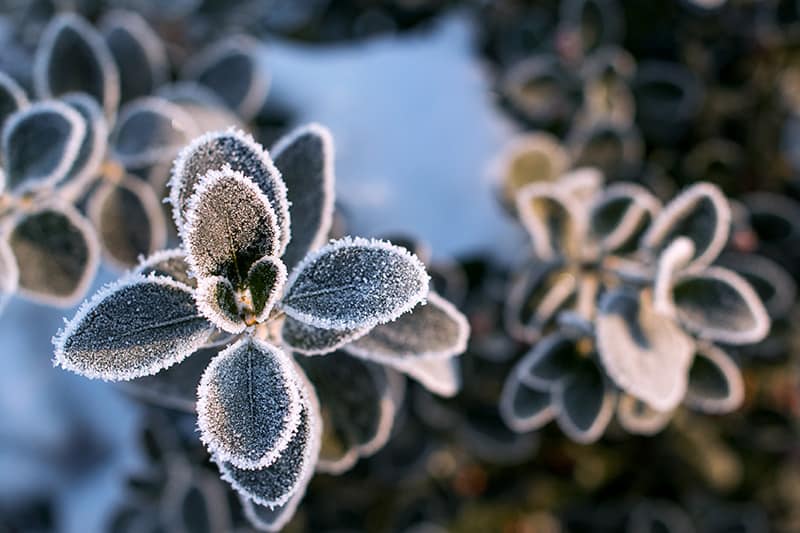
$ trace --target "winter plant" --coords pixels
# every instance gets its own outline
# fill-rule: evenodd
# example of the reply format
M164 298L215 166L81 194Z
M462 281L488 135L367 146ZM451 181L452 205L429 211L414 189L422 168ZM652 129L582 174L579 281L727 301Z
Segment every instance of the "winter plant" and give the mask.
M730 203L717 187L709 183L695 183L664 205L645 188L635 183L619 182L604 185L600 171L581 167L554 181L533 183L519 189L515 210L532 240L533 258L512 283L505 312L506 329L517 339L533 345L507 377L501 401L501 414L510 428L520 432L534 430L554 419L571 439L588 444L601 437L615 413L620 425L631 433L652 434L663 428L680 405L709 413L728 413L742 404L744 388L741 374L728 348L762 341L770 329L770 319L762 300L747 280L733 270L716 263L729 238L732 218Z
M239 492L254 524L276 530L291 517L315 469L339 473L385 444L399 399L398 379L386 367L417 377L451 371L453 357L465 350L469 329L465 318L448 302L429 290L429 276L420 260L405 249L384 241L347 237L327 243L334 203L333 145L329 133L319 125L302 127L280 140L269 154L247 134L235 129L206 133L185 147L173 163L169 199L182 247L152 255L124 278L105 287L85 303L54 339L56 365L88 377L120 382L170 372L176 385L185 364L190 375L194 358L207 363L196 386L199 435L225 479ZM157 388L166 382L151 382Z
M182 70L183 81L169 84L170 66L164 44L144 20L133 12L111 11L100 20L97 29L77 14L58 14L48 22L31 61L33 90L39 100L31 102L24 88L13 77L0 72L0 122L2 126L2 205L3 231L0 243L0 292L5 300L18 290L24 296L47 304L69 306L82 298L97 269L101 250L112 264L122 267L134 266L139 255L152 253L167 244L167 220L159 201L173 157L188 140L206 131L251 119L266 99L266 76L253 57L254 44L242 38L232 38L213 45L188 60Z

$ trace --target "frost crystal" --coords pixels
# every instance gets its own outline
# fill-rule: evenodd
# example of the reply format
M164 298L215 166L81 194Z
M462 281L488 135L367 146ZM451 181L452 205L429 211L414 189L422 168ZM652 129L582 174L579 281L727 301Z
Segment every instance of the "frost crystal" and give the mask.
M292 234L291 239L283 256L283 260L289 271L302 260L305 255L325 243L331 226L334 207L334 154L333 141L328 130L316 123L298 129L279 140L272 150L275 165L279 169L286 184L292 224Z
M69 189L68 195L72 197L78 197L85 192L91 181L96 177L107 147L108 137L108 124L102 110L97 103L94 98L84 93L73 93L64 96L62 100L78 112L82 117L86 127L81 146L67 178L67 183L63 185Z
M241 333L247 325L240 315L235 290L231 284L226 278L218 276L200 277L195 295L199 311L211 322L220 329L230 333Z
M316 327L334 329L360 329L391 321L408 311L424 299L428 292L429 278L422 263L406 250L382 241L353 238L347 238L331 243L307 256L295 269L289 279L282 306L287 315Z
M426 305L418 305L411 311L388 323L376 326L367 334L347 345L345 349L352 354L369 359L390 364L399 359L449 358L465 351L470 330L466 318L451 304L433 292L429 292Z
M209 171L196 188L190 202L182 237L193 272L199 276L223 276L230 280L239 288L244 284L250 267L264 255L276 255L279 245L279 230L274 212L268 199L254 183L243 175L228 168L221 171Z
M212 331L212 327L197 311L191 289L166 277L133 275L122 281L108 286L82 305L75 316L53 340L55 347L55 364L90 378L101 378L107 380L126 380L153 374L180 361L201 347Z
M251 337L246 337L221 352L210 364L203 375L198 390L198 423L203 441L211 452L222 462L229 462L240 468L249 469L264 468L274 463L285 449L298 427L301 408L300 392L296 373L288 356L275 347Z
M316 328L287 316L282 326L281 333L282 341L295 352L305 355L320 355L329 353L362 336L369 332L369 328L350 330L339 330Z
M177 249L163 250L159 251L141 260L133 272L146 276L153 273L159 275L169 277L179 282L191 287L196 287L196 280L189 275L189 265L186 259L185 253L182 249L176 248Z

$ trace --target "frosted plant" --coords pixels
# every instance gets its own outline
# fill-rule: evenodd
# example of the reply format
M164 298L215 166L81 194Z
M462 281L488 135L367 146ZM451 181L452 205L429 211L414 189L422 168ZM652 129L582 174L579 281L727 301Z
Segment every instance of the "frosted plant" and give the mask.
M447 301L428 290L429 276L420 260L405 249L384 241L348 237L326 243L333 207L333 146L329 133L319 125L302 127L278 142L271 155L249 136L235 129L204 134L184 148L174 162L169 195L182 244L179 249L155 253L125 277L101 290L85 303L54 339L55 364L90 378L125 381L137 378L149 381L134 390L179 408L196 408L200 436L226 480L240 493L255 523L274 528L291 516L315 469L339 473L386 444L397 407L385 366L424 378L465 350L469 328L464 317ZM200 372L196 403L186 396L188 379Z
M730 204L718 188L708 183L695 183L664 206L642 186L621 182L603 186L601 173L579 168L555 182L529 184L517 195L517 211L533 242L533 258L512 283L506 306L506 327L514 337L534 345L507 377L500 408L507 425L518 431L531 431L554 419L573 440L590 443L600 437L616 411L619 423L630 432L651 434L663 428L679 404L708 413L724 413L736 409L743 400L742 376L735 362L721 346L745 345L761 341L769 332L770 317L754 288L739 273L714 263L730 237L731 215Z

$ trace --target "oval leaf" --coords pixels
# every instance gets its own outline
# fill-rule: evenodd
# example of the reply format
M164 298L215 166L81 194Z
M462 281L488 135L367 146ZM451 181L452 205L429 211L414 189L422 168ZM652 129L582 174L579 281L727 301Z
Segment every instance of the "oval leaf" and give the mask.
M246 120L253 118L263 106L267 96L269 85L269 78L257 57L258 43L250 38L238 35L214 44L202 51L188 62L183 72L185 79L192 79L212 89L226 104Z
M268 467L257 470L247 470L239 468L228 462L218 462L223 479L232 485L235 490L256 504L269 507L285 506L291 497L304 487L314 472L321 444L321 418L317 399L308 398L315 395L312 389L303 386L301 403L302 408L297 429L281 455Z
M598 240L603 250L610 252L614 252L621 249L627 249L632 242L638 239L647 226L655 217L660 209L660 202L643 187L630 183L617 183L609 186L593 201L590 210L590 227L594 237Z
M734 271L745 279L754 289L766 308L771 318L776 319L785 318L791 311L794 305L797 293L797 286L794 280L782 266L772 260L762 256L751 254L727 252L720 256L719 265Z
M188 260L194 273L199 276L222 276L230 280L237 289L243 287L249 270L254 263L266 255L273 256L278 252L280 236L275 214L268 199L252 181L241 174L228 168L220 172L211 170L198 185L191 199L186 221L181 233Z
M704 412L714 414L722 414L731 412L739 408L743 402L745 388L741 373L735 362L722 350L710 344L703 344L698 347L693 364L689 373L689 384L685 402L688 407Z
M694 352L694 343L669 317L655 312L647 292L641 294L630 290L616 290L605 294L601 299L596 324L596 342L601 361L608 376L623 390L646 403L655 410L666 411L674 409L682 400L686 392L688 371Z
M530 387L542 390L548 390L567 377L578 368L582 357L578 350L578 346L576 341L560 333L554 333L537 342L529 352L519 361L514 371L522 382Z
M219 461L231 463L238 468L259 469L272 465L285 450L298 426L302 407L297 374L289 357L276 347L250 337L245 337L221 352L212 361L204 373L198 389L198 424L202 440L210 451Z
M422 263L406 250L382 241L348 237L331 243L309 255L295 269L289 278L282 306L287 315L315 327L333 329L360 329L391 321L410 310L426 297L428 290L429 278Z
M91 224L72 207L54 205L21 215L14 221L8 239L20 269L19 283L21 292L30 299L57 306L71 306L83 295L96 272L99 260L99 247Z
M331 228L334 205L334 153L333 142L330 132L319 124L311 124L295 130L278 141L272 150L275 165L280 171L287 188L290 217L292 224L291 238L282 259L289 271L304 258L307 253L326 243Z
M351 354L378 362L391 363L398 360L437 358L449 358L464 352L467 346L470 330L466 317L457 310L452 304L433 292L429 292L425 305L418 305L411 311L388 323L376 326L365 335L348 344L345 348Z
M29 100L23 88L10 76L4 72L0 71L0 129L7 118L14 113L29 105Z
M70 92L85 92L101 103L106 115L110 117L115 114L119 101L119 72L110 51L103 39L90 23L78 15L67 13L62 13L55 16L50 22L44 32L34 59L33 80L37 94L42 98L56 97Z
M701 268L710 264L715 260L725 245L729 235L731 219L731 211L727 199L717 186L703 182L687 188L665 206L642 238L641 245L657 254L672 243L674 239L681 236L689 238L694 244L695 254L691 263L687 268Z
M524 433L541 428L554 418L555 412L551 405L551 395L549 391L543 391L532 388L522 382L518 372L512 372L506 380L501 395L499 407L501 417L508 427L519 433Z
M55 101L45 101L36 103L10 116L5 122L2 137L2 160L5 168L7 188L14 192L19 193L35 188L55 185L66 178L78 157L86 130L86 125L80 113L64 103Z
M260 322L266 321L272 310L282 294L287 278L286 268L280 259L267 256L253 264L247 275L247 285L250 295L251 312L255 315L254 320Z
M719 267L710 267L697 274L685 274L676 280L672 288L672 295L678 319L686 329L705 339L732 344L750 344L761 340L769 333L770 321L767 311L753 288L740 276L729 270Z
M94 98L84 93L72 93L64 96L62 100L78 112L82 117L86 127L80 149L67 177L67 181L63 186L64 194L72 198L80 198L93 180L97 177L106 151L108 139L108 125L102 110Z
M577 368L555 386L552 395L553 407L558 425L572 440L584 444L595 442L602 436L613 415L616 398L611 385L605 378L601 371L591 359L583 359Z
M462 383L460 362L459 358L451 358L447 359L419 359L394 361L390 366L412 378L432 393L445 397L453 397L460 391Z
M294 352L306 355L322 355L332 352L369 332L369 328L350 330L337 330L316 328L287 316L281 328L281 340Z
M146 276L155 273L156 275L169 277L192 288L196 287L196 279L190 276L190 267L187 261L185 252L179 248L164 250L156 252L145 258L135 268L134 272Z
M183 227L190 200L199 181L210 171L220 171L227 166L254 181L267 197L274 211L280 231L280 246L278 255L283 254L290 237L290 218L286 187L278 170L274 165L267 152L250 135L235 129L224 131L210 132L196 139L181 151L173 166L169 188L174 220L179 230Z
M240 312L237 294L233 286L226 278L217 276L199 278L195 294L198 310L213 324L224 331L235 334L240 333L246 329L247 325Z
M97 230L104 252L112 264L124 269L136 265L140 257L150 254L164 246L167 238L166 220L155 192L147 183L129 175L118 183L104 182L92 195L88 208L89 216Z
M156 276L146 278L140 275L132 275L121 281L107 286L82 305L74 317L54 339L56 365L87 377L108 380L126 380L154 374L182 360L200 348L214 329L197 311L191 288L167 278Z
M579 203L567 190L560 190L558 184L531 184L521 190L516 199L516 205L521 221L531 237L535 255L541 261L554 261L561 257L578 257L582 250L586 228L583 212Z
M125 102L150 94L168 79L169 67L166 50L160 38L144 19L135 12L129 11L115 10L104 15L99 25L107 46L118 68L120 89L120 102Z

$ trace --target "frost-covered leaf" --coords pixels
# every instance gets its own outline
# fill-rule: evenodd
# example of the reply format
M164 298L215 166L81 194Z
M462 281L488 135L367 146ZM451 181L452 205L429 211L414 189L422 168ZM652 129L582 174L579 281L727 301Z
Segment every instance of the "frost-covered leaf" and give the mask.
M616 399L613 388L593 360L586 358L581 360L579 365L555 385L552 394L552 403L558 425L572 440L585 444L597 441L603 434L613 415Z
M166 50L160 38L144 19L133 11L116 10L109 12L102 17L99 26L107 46L118 68L120 88L120 102L123 103L150 94L167 80L169 75L169 67Z
M538 429L552 420L555 416L555 412L551 405L551 393L547 390L537 390L526 385L521 380L518 372L511 372L503 387L499 405L500 414L504 422L515 432L524 433Z
M316 327L334 329L357 329L375 326L395 319L411 309L425 298L428 292L429 278L422 263L406 250L382 241L348 237L329 244L307 256L294 270L288 281L282 307L286 314L305 323Z
M267 319L270 313L282 294L287 278L286 268L280 259L267 256L262 258L251 266L247 276L247 286L249 291L256 322L261 322Z
M199 132L192 117L179 106L165 99L156 97L143 97L132 101L122 107L111 141L112 156L128 168L140 168L171 160L190 139Z
M276 347L250 337L245 337L221 352L212 361L204 373L198 389L198 424L202 440L219 461L231 463L239 468L252 469L264 468L271 465L281 456L298 426L302 407L297 373L289 357Z
M542 390L547 390L555 385L578 369L582 356L579 351L578 342L560 333L554 333L542 339L533 345L532 349L521 359L515 368L515 372L521 381L530 387Z
M316 328L287 316L281 328L281 340L294 352L306 355L321 355L329 353L362 336L369 332L371 328L365 328L353 330L339 330Z
M8 116L16 112L29 105L29 100L24 90L14 79L4 72L0 71L0 129Z
M157 197L150 185L130 175L122 179L119 183L105 182L93 192L88 208L89 217L96 229L107 258L114 264L121 268L130 268L137 264L139 257L148 255L163 247L167 238L166 218Z
M249 470L238 468L228 462L217 462L223 479L232 485L234 489L257 505L271 507L287 505L291 497L304 488L314 471L320 451L322 427L319 404L310 382L301 386L301 402L302 406L296 431L279 457L267 467L259 470Z
M660 209L660 202L643 187L632 183L616 183L609 186L593 201L590 210L590 219L589 226L594 238L598 240L603 250L611 252L626 248L643 233L647 226L655 217Z
M539 338L545 328L577 292L578 282L576 277L560 259L552 262L535 261L527 264L512 281L504 310L504 324L511 336L522 342L533 343Z
M460 390L462 385L460 359L455 357L446 359L421 359L399 360L394 362L389 366L400 371L416 381L434 394L445 397L454 397Z
M715 260L725 245L729 235L731 219L731 211L727 200L717 186L709 183L701 182L687 188L665 206L642 237L641 245L657 253L669 246L674 239L681 236L689 238L694 243L695 255L688 268L701 268L710 264Z
M278 170L265 150L249 135L239 130L232 129L225 131L210 132L196 139L181 151L174 164L170 184L170 202L173 208L173 217L178 228L183 227L190 200L199 181L210 171L220 171L227 166L254 181L266 196L275 213L280 231L280 240L279 255L283 253L290 238L290 218L286 187Z
M511 141L498 159L494 164L494 171L495 177L502 189L502 195L505 202L509 205L513 206L518 193L522 188L531 183L548 182L554 181L566 171L570 162L569 155L559 142L557 138L549 134L537 132L520 135Z
M710 267L696 274L684 274L675 281L671 291L678 319L686 329L705 339L732 344L747 344L761 341L769 333L770 321L767 311L753 288L740 276L732 271L719 267Z
M644 402L628 394L621 394L617 406L616 414L618 423L629 433L643 435L653 435L659 432L667 426L672 417L672 411L661 412L651 408Z
M324 357L305 357L298 360L315 389L320 401L323 431L320 461L316 470L337 474L349 469L360 456L369 456L384 446L389 437L395 414L395 405L392 399L386 372L383 368L350 356L341 350Z
M201 277L198 281L197 288L195 293L198 310L213 324L224 331L231 333L240 333L246 329L247 325L239 310L237 294L233 286L226 278L218 276Z
M291 238L282 259L289 271L304 258L307 253L317 248L326 242L331 226L334 207L334 150L332 137L327 128L317 124L311 124L295 130L278 141L272 150L275 165L279 170L287 187L291 224Z
M294 516L299 504L303 496L296 493L283 505L272 508L256 504L247 498L243 497L240 498L243 511L251 526L258 531L273 532L279 532L285 527Z
M794 305L797 293L797 287L795 281L783 267L770 259L759 255L730 252L725 252L720 257L718 264L735 272L744 278L753 288L766 308L771 318L776 319L783 318L788 315Z
M157 275L169 277L192 288L196 287L196 279L190 276L189 272L190 268L186 258L185 252L179 248L157 251L145 258L135 268L134 272L147 276L153 273Z
M597 349L604 368L609 377L624 391L646 402L650 407L662 411L672 410L681 402L686 392L688 371L694 354L694 342L669 317L656 312L653 308L649 292L638 293L631 290L622 289L609 292L601 297L596 321Z
M39 187L52 186L65 179L75 163L79 153L86 129L86 125L80 113L65 103L54 101L43 101L35 103L9 116L4 125L2 135L2 159L6 176L6 187L13 192L20 192Z
M11 296L16 292L19 282L19 271L17 263L12 250L8 242L4 238L0 240L0 311L1 313Z
M34 59L33 80L37 95L42 98L56 97L73 92L85 92L101 103L106 115L110 117L114 115L120 99L119 72L110 51L102 37L86 20L76 14L62 13L55 16L50 22L44 32Z
M248 271L253 264L264 256L274 256L278 252L280 235L274 211L270 205L269 200L250 179L229 168L221 171L209 171L198 185L191 199L185 225L181 231L181 235L188 259L194 273L199 276L222 276L228 278L238 289L244 285Z
M734 411L740 407L744 399L744 385L741 373L737 365L724 351L713 345L704 343L699 345L692 365L689 372L689 383L685 403L689 407L703 412L715 414L722 414Z
M197 312L191 288L165 277L153 276L147 278L136 274L105 287L84 304L53 340L55 348L55 364L87 377L118 381L151 375L179 362L200 348L213 330L211 324Z
M247 121L253 118L260 110L266 99L269 86L269 77L257 57L259 44L255 41L242 35L238 35L213 44L189 60L183 72L183 78L195 80L211 89L224 100L227 106L234 110Z
M85 126L85 131L79 152L68 174L67 183L63 186L69 188L67 194L73 197L80 197L98 173L106 151L108 140L108 124L102 109L94 98L84 93L71 93L62 97L62 101L69 105L82 116Z
M19 266L19 284L21 292L30 299L58 306L70 306L83 296L97 269L99 258L99 246L91 224L69 205L54 205L40 208L32 212L21 214L13 222L8 240Z
M197 387L203 373L213 357L221 350L218 346L210 348L200 348L189 357L180 362L153 375L142 377L119 384L124 391L136 398L153 405L181 411L194 414L197 396Z
M409 312L388 323L376 326L365 335L346 345L345 350L354 355L367 359L390 364L395 361L400 360L435 358L448 358L462 353L466 350L470 329L467 319L449 302L433 292L428 292L427 303L418 305Z
M516 200L517 211L524 226L530 235L536 257L543 261L553 261L561 257L577 257L582 251L586 229L586 220L579 201L565 190L561 190L557 184L532 184L523 188L519 193Z

